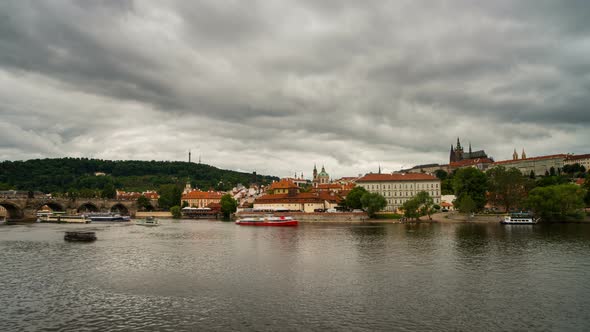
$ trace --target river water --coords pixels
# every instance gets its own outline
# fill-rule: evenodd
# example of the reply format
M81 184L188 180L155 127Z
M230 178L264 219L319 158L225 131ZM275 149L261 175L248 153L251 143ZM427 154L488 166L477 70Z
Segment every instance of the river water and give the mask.
M166 221L159 227L151 228L127 224L58 225L46 224L0 226L0 331L201 331L214 330L265 331L325 331L590 331L590 225L544 225L450 224L416 225L387 224L373 225L303 224L296 228L269 228L237 226L231 223L183 220L179 222ZM95 243L68 243L63 240L64 231L75 229L96 230L98 239Z

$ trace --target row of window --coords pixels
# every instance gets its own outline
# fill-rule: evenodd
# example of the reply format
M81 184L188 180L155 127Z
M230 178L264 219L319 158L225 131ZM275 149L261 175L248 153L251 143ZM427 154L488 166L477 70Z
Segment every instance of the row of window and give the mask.
M373 184L369 185L363 185L366 189L371 190L376 190L383 189L381 190L390 189L436 189L440 188L438 183L422 184L409 184L405 183L407 184L389 184L385 185L385 184L381 185L377 184L377 185Z
M400 206L407 201L409 200L407 199L388 199L388 205L393 205ZM440 200L438 199L434 199L434 203L437 204L441 203L440 202Z
M382 192L380 194L385 197L398 197L396 196L403 197L411 197L415 196L418 192L415 192L411 191L413 192ZM429 192L427 191L430 196L439 196L439 191L437 190L435 191L431 191Z

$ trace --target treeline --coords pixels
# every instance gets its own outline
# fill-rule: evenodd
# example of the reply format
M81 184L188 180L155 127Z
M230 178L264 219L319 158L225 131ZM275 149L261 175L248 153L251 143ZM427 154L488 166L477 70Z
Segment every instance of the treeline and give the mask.
M535 177L534 172L525 177L519 170L513 168L495 167L485 173L475 168L465 168L457 170L450 174L441 170L436 172L437 177L441 179L442 194L453 194L457 197L453 205L461 211L467 213L483 211L488 203L495 210L504 212L530 210L542 217L545 221L558 220L579 219L584 217L583 207L590 206L590 176L582 166L571 165L558 170L552 169L542 177ZM581 185L573 184L579 178L585 179Z
M164 185L171 185L184 186L188 180L192 186L205 190L212 188L216 190L229 190L239 183L246 185L253 183L267 184L278 178L228 170L223 170L209 165L184 162L152 161L118 161L82 158L58 158L56 159L38 159L23 161L5 161L0 163L0 190L7 190L11 189L33 191L41 191L47 193L69 193L74 192L89 195L93 193L99 195L106 190L110 196L113 188L129 191L138 191L155 190ZM105 173L105 176L95 175L95 173Z

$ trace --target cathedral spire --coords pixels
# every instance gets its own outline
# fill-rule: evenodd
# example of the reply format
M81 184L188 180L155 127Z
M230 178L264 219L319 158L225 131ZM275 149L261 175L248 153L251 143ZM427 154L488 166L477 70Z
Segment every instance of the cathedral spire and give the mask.
M457 141L456 150L462 150L460 141L459 137L457 137Z
M517 154L516 149L514 149L513 156L513 160L518 160L518 152Z

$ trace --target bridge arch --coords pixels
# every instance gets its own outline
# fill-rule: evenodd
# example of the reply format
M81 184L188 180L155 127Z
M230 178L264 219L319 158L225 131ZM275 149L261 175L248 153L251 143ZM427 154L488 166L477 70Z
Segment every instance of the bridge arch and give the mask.
M66 210L65 209L63 205L57 202L53 201L52 201L43 202L43 203L39 205L38 206L36 210L38 211L41 210L46 206L53 211L58 211L62 212Z
M121 203L117 203L110 208L110 212L122 214L120 215L129 215L129 210L125 205Z
M5 217L7 221L12 220L19 220L24 218L24 214L22 209L17 205L13 203L9 202L0 202L0 206L2 206L6 211L6 217Z
M90 202L85 202L78 207L77 211L78 213L89 212L98 212L100 211L98 207L94 204Z

